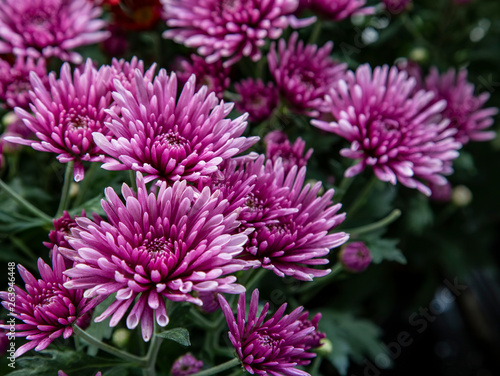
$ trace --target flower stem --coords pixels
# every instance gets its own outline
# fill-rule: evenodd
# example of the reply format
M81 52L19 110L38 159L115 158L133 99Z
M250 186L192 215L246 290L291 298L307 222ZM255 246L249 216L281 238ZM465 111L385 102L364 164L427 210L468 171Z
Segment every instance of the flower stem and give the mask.
M16 201L22 206L33 214L41 219L45 222L52 223L52 218L34 206L22 197L9 186L2 180L0 178L0 187L4 189L4 190L10 197Z
M396 220L401 216L402 212L398 209L394 209L391 213L384 218L380 220L370 224L351 229L344 230L346 233L358 235L370 232L386 226L390 224Z
M156 361L161 344L163 339L159 337L154 333L149 347L146 356L147 363L147 367L143 371L143 376L155 376L156 374L155 369ZM155 321L155 333L157 326Z
M365 204L367 199L373 188L376 184L378 180L378 179L374 174L372 177L365 186L352 205L351 205L346 209L347 215L351 217L352 218L355 213Z
M308 44L315 44L321 32L322 26L322 22L318 18L314 25L312 32L308 41Z
M76 335L86 342L97 347L102 350L119 358L132 362L136 364L142 368L146 368L149 364L147 356L145 357L139 357L129 353L123 351L102 342L86 332L76 325L73 325L73 330ZM149 356L149 350L148 353Z
M319 369L322 362L322 357L318 355L313 361L310 372L311 376L318 376L319 374Z
M257 284L266 272L266 269L262 268L259 268L259 269L251 274L247 280L245 284L245 288L249 291Z
M193 308L189 310L189 316L193 319L193 323L196 324L202 328L208 329L209 330L213 330L217 328L217 321L211 321L207 319L201 314Z
M71 161L67 163L64 177L64 181L62 190L61 197L58 209L57 208L56 218L62 216L64 210L68 209L69 195L71 180L73 179L74 161Z
M136 171L130 170L129 173L130 178L131 182L131 186L134 191L137 192Z
M212 368L192 374L191 376L209 376L217 374L220 372L230 369L240 364L240 360L238 358L234 358L234 359L228 361Z

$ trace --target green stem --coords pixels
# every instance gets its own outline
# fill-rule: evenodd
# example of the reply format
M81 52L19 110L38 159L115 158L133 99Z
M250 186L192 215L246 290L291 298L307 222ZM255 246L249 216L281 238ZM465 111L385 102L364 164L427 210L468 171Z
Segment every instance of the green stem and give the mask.
M332 268L331 273L326 276L322 278L316 280L303 285L297 290L297 293L303 293L312 290L329 283L331 281L339 274L344 270L343 265L339 262L337 262Z
M317 356L314 360L311 367L310 374L312 376L319 376L319 369L322 362L322 358L321 356Z
M16 201L22 206L36 216L48 223L52 223L52 218L34 206L22 197L9 186L2 180L0 178L0 187L4 189L4 190L10 197Z
M355 228L343 230L347 233L352 235L354 234L358 235L370 232L386 226L390 224L396 220L401 216L402 212L398 209L394 209L391 213L384 218L376 222L366 225Z
M142 368L146 368L149 364L147 356L145 357L139 357L134 355L115 348L102 342L86 332L76 325L73 325L73 330L76 335L86 342L97 347L102 350L117 357L125 360L131 362L135 363Z
M163 339L157 336L156 335L156 329L157 325L155 322L155 328L152 340L148 349L146 356L148 366L143 370L143 376L155 376L156 374L155 369L156 361L161 344Z
M347 192L352 183L354 179L354 177L344 177L341 182L340 184L335 191L335 195L334 198L336 202L340 202Z
M322 23L320 19L319 19L315 22L314 27L309 39L308 44L315 44L321 32L322 27Z
M73 204L75 206L73 207L78 207L82 202L84 198L90 183L94 181L93 180L92 178L95 173L96 170L100 167L98 162L93 162L95 163L91 163L91 165L87 172L85 174L85 178L82 182L76 198Z
M357 211L365 204L368 197L376 183L377 183L378 179L374 174L366 185L365 185L363 189L354 202L354 203L349 206L346 210L347 215L351 218L352 218Z
M75 161L71 161L67 163L64 177L64 181L62 190L61 197L58 209L57 208L56 219L62 216L64 210L68 209L69 198L69 194L71 182L73 178L74 162Z
M210 330L213 330L217 328L217 321L211 321L207 319L194 308L192 308L189 312L189 314L193 320L194 323L200 327L203 328Z
M209 369L192 374L191 376L209 376L214 375L218 373L232 368L240 364L240 360L237 358L235 358L231 360Z
M258 268L256 272L252 273L245 284L245 287L250 293L253 288L260 280L266 272L266 269L262 268Z
M130 170L129 173L131 182L131 186L134 191L137 192L136 171Z

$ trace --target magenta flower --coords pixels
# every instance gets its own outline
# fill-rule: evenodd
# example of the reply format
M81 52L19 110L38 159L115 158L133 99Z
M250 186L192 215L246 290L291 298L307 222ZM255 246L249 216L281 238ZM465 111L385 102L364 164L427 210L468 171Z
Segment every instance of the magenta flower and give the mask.
M102 152L94 143L92 137L92 132L100 132L103 138L111 138L103 122L109 118L105 111L111 105L112 99L109 89L110 69L105 66L98 70L94 68L92 62L89 58L82 69L75 69L72 78L69 63L63 64L59 80L53 72L49 75L49 82L50 90L46 88L42 80L35 73L31 73L30 80L33 90L29 93L33 104L30 106L35 116L20 108L15 109L17 115L23 120L25 124L40 139L35 141L26 139L8 137L7 141L30 146L39 151L58 153L57 159L62 163L74 162L74 177L76 182L84 179L84 172L83 161L97 162L106 160Z
M69 1L53 0L3 0L0 15L0 54L11 53L22 56L43 57L57 57L64 61L69 61L76 64L82 63L82 55L70 50L80 46L97 43L106 39L110 34L106 31L100 31L107 23L98 18L101 14L101 8L86 0L73 0Z
M176 360L173 365L171 371L171 376L188 376L195 373L200 372L203 366L203 361L196 359L191 353L187 353Z
M261 376L310 376L307 372L301 370L295 367L307 365L317 355L309 351L311 347L311 338L316 329L315 325L309 324L302 317L303 307L299 307L289 314L284 315L287 304L283 304L274 314L271 318L265 321L269 308L269 303L265 304L260 314L257 316L259 292L256 288L252 294L247 319L245 303L246 298L244 293L239 296L236 318L234 316L229 305L223 296L219 294L219 301L229 327L229 337L244 368L247 372Z
M12 109L17 106L27 109L30 102L29 91L32 88L29 80L29 75L31 71L35 72L40 78L44 85L48 85L48 78L44 59L25 58L20 56L16 58L15 62L12 66L7 61L0 59L0 101L4 102L7 108Z
M345 19L353 15L369 15L374 13L375 9L372 7L364 7L366 3L366 0L300 0L300 9L306 8L311 10L321 17L329 20L338 21Z
M146 84L153 81L156 67L156 63L152 64L146 72L144 69L144 62L135 56L129 62L124 59L118 60L114 57L110 66L111 72L111 78L109 81L109 91L116 91L115 80L116 78L124 88L135 94L136 92L136 83L135 72L137 68L140 71Z
M273 40L279 38L288 26L301 27L310 24L315 19L297 20L293 15L298 5L298 0L162 0L165 12L164 16L170 29L164 32L163 36L185 45L187 47L196 48L199 55L205 56L208 63L227 58L223 66L228 66L239 60L244 56L249 57L254 61L259 61L262 55L260 50L265 44L267 40Z
M300 168L306 166L309 159L313 152L312 148L307 151L304 156L305 142L300 136L292 145L285 133L281 131L272 131L264 139L266 146L266 158L275 162L276 162L278 158L281 158L284 170L288 173L294 165Z
M378 179L394 184L398 181L408 187L417 189L426 195L430 195L430 190L421 180L441 184L447 183L444 175L451 173L451 161L457 157L460 144L453 139L454 130L447 129L448 120L441 120L441 113L446 104L443 100L429 106L433 97L432 93L421 90L415 92L415 78L408 78L407 72L401 72L395 67L384 66L375 68L373 74L369 65L362 65L355 72L347 72L346 81L341 81L339 86L327 96L331 112L336 121L330 123L313 119L312 124L321 129L337 134L351 143L350 149L341 149L341 155L359 161L345 171L345 177L351 177L361 172L370 165Z
M16 349L15 358L34 348L37 352L43 350L55 339L61 336L68 339L73 333L72 325L85 326L88 322L91 315L90 311L98 304L98 300L90 300L83 297L83 290L68 290L63 285L68 279L63 273L65 269L64 261L56 246L52 253L52 268L40 258L38 262L38 268L42 279L37 280L22 266L18 264L18 270L26 285L26 292L15 285L15 304L12 316L21 321L21 324L16 324L16 337L25 337L29 342ZM9 311L9 292L0 292L0 297L3 301L2 305ZM5 324L3 328L9 328Z
M240 95L241 99L235 103L237 109L241 112L247 112L249 115L249 120L253 122L259 122L269 118L274 110L278 105L279 101L279 92L273 83L269 81L266 85L260 78L256 80L249 78L234 84L237 93Z
M121 109L121 114L109 110L112 121L106 125L117 139L110 140L101 133L94 133L94 140L99 147L110 156L118 159L105 163L102 167L109 170L134 170L147 174L146 182L158 179L172 182L182 179L190 181L209 181L209 175L216 171L220 162L245 150L257 141L258 137L241 137L246 127L246 114L234 120L226 118L233 106L231 103L220 102L214 93L207 94L207 88L203 87L195 93L196 81L194 75L190 78L177 99L177 79L174 72L170 76L162 69L152 83L146 83L142 75L136 70L136 85L137 95L124 88L120 83L114 80L117 90L113 95L116 103Z
M364 243L360 241L356 241L348 244L343 247L340 253L340 261L346 270L357 273L364 271L372 262L372 256L370 251Z
M442 99L446 100L446 106L443 112L445 117L450 120L449 129L458 129L454 137L457 141L464 145L470 141L485 141L493 139L496 134L494 131L484 131L494 123L493 116L498 113L498 109L493 107L487 108L483 108L485 103L489 98L489 93L483 93L478 96L474 95L475 86L467 81L467 72L464 68L457 73L452 69L440 76L437 68L432 68L425 81L425 89L432 91L435 95L434 102Z
M397 14L402 12L406 10L410 7L412 0L383 0L383 4L384 3L386 8L390 13Z
M206 85L209 92L214 92L220 100L223 98L224 92L230 85L230 68L223 66L222 61L219 60L213 63L207 63L205 59L192 53L190 60L184 59L179 62L180 69L176 70L179 80L183 84L185 84L193 73L196 77L196 90L200 90L201 86Z
M234 259L242 250L247 238L245 234L233 234L239 223L236 219L238 212L223 216L228 204L227 200L219 200L219 192L211 193L208 187L199 192L182 181L176 182L170 187L164 182L160 185L157 195L148 192L142 175L138 172L137 183L138 191L136 195L125 183L122 188L125 204L120 199L112 188L105 189L106 198L102 205L109 221L94 222L86 218L77 218L78 227L72 229L73 236L67 238L74 250L66 249L65 254L76 262L74 268L64 272L72 279L64 285L68 288L86 288L85 297L99 296L105 298L116 292L116 300L95 321L101 321L111 316L110 326L116 326L131 305L131 310L127 318L127 327L133 329L140 323L144 340L148 342L153 333L153 319L161 326L166 326L169 321L164 299L189 302L202 306L202 301L195 295L200 292L213 291L228 293L241 293L245 288L234 283L236 278L230 274L247 268L247 262Z
M254 159L240 159L238 167L222 171L226 188L223 194L231 202L242 197L242 189L246 190L239 218L241 225L238 231L253 229L245 246L245 252L242 256L245 260L256 262L262 267L272 271L280 277L287 275L302 280L308 281L327 274L331 271L318 269L311 266L328 264L328 260L323 257L329 253L330 249L341 245L348 239L348 235L342 232L327 234L344 220L346 213L338 214L341 204L332 205L333 190L329 190L322 196L318 196L322 183L303 187L306 169L293 166L287 174L279 158L274 164L271 160L264 163L264 155ZM251 183L231 186L232 181L244 181L252 177L256 179ZM237 178L231 178L233 173Z
M337 83L344 75L347 68L347 64L337 62L330 57L333 46L333 42L329 42L319 49L317 45L305 45L303 41L298 41L298 33L293 33L287 43L283 38L278 42L278 51L274 42L268 55L269 68L275 79L278 89L290 108L295 112L307 114L311 116L318 116L320 111L324 108L324 97Z

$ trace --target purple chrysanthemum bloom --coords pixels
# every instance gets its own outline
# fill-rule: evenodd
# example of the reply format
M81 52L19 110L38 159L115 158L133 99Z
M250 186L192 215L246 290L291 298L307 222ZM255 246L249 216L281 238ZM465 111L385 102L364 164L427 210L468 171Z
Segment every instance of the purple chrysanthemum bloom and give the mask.
M17 286L14 287L16 296L13 316L24 323L16 324L16 337L25 337L29 342L16 349L15 358L34 348L37 352L43 350L55 339L61 336L68 339L73 333L72 325L85 326L88 322L92 310L99 300L90 300L83 297L83 290L69 290L62 285L69 280L63 273L65 269L65 263L56 246L52 253L52 268L40 258L38 262L38 269L42 278L37 280L22 266L18 264L18 270L26 285L26 292ZM0 297L3 301L2 305L9 310L9 293L0 291Z
M100 31L107 25L104 20L99 19L102 10L91 1L83 0L32 0L28 1L8 0L3 0L0 15L0 54L11 53L22 56L47 57L55 56L63 60L78 64L83 60L79 53L71 51L73 48L103 41L110 35L107 31Z
M144 62L135 56L129 62L124 59L119 59L113 58L110 66L111 72L111 78L109 81L109 90L114 91L116 90L114 79L117 79L124 88L135 94L136 92L136 86L135 71L138 69L143 76L146 83L153 82L156 67L156 63L152 64L146 72L144 69Z
M50 240L49 242L42 242L47 248L51 249L55 246L66 248L71 248L65 237L71 234L71 228L77 226L76 221L77 216L73 217L66 211L64 211L61 217L53 220L54 230L51 230L48 235ZM85 210L82 210L80 217L86 217L86 213Z
M142 75L136 70L136 96L115 80L117 91L113 93L114 100L121 108L121 115L108 110L113 122L105 124L117 138L110 140L100 133L94 133L94 139L97 145L110 156L118 159L104 164L102 167L109 170L134 170L147 174L146 182L158 179L171 182L183 179L190 181L209 181L209 175L215 172L221 162L247 149L257 141L259 137L241 137L246 127L246 114L234 120L226 118L234 104L219 101L214 92L209 94L205 86L195 93L196 81L194 75L190 78L177 99L177 79L174 72L169 77L163 68L152 83L146 83Z
M245 247L246 252L242 255L245 260L256 262L262 267L272 271L280 277L289 276L308 281L328 274L330 270L315 269L311 266L328 264L328 260L322 257L328 254L330 249L341 245L349 238L344 232L327 234L345 219L345 213L338 214L341 204L332 205L333 189L318 197L321 183L303 187L306 169L293 166L287 174L279 158L276 162L266 161L263 155L256 159L242 158L236 167L222 170L226 189L222 195L230 200L240 199L242 189L246 190L239 217L241 225L237 230L243 232L254 228ZM231 182L243 181L253 177L250 191L247 187L251 184L243 184L231 186Z
M177 358L172 367L171 372L171 376L188 376L195 373L200 372L203 366L203 361L197 359L190 353L188 353L178 358Z
M415 78L408 78L407 72L401 72L395 67L376 67L373 71L369 65L362 65L354 72L347 72L346 81L342 80L335 91L331 91L327 98L335 121L330 123L313 119L312 124L321 129L337 134L351 143L351 148L341 149L341 155L348 158L359 160L356 164L346 170L345 177L351 177L361 172L370 165L378 179L394 184L398 181L408 187L417 189L426 195L430 195L430 190L421 180L432 182L438 184L445 184L446 180L444 176L452 172L451 161L459 155L457 150L462 146L451 137L456 131L447 128L448 120L442 120L441 113L447 104L443 100L429 106L434 94L423 90L415 91Z
M4 132L0 136L0 144L3 148L3 152L8 154L14 152L22 147L16 143L13 143L6 140L6 138L13 137L19 137L27 139L29 138L33 138L33 132L28 129L25 125L22 120L17 117L14 112L10 112L4 116L2 120L4 124L5 128Z
M133 329L140 323L144 340L148 342L153 333L153 323L155 319L160 326L165 326L169 322L164 299L190 302L202 306L202 301L195 296L198 292L211 291L230 293L240 293L245 287L234 283L237 279L229 274L247 268L247 262L234 259L242 250L247 238L246 234L232 234L239 224L236 211L228 215L223 215L229 203L219 198L220 192L211 193L208 187L199 192L182 181L176 182L170 187L163 181L157 194L148 193L143 177L138 172L137 183L138 191L136 195L125 183L122 188L125 204L120 199L112 188L106 188L105 193L107 201L101 201L109 222L102 220L98 224L86 218L77 218L78 227L72 229L73 236L67 238L74 251L66 249L64 253L75 261L75 267L65 272L72 279L64 285L68 288L86 288L85 297L100 296L104 298L116 292L116 300L95 321L101 321L111 316L110 326L116 326L129 307L133 307L127 318L127 327Z
M34 116L21 108L15 108L16 114L23 120L25 124L40 139L35 141L19 138L7 138L8 141L30 146L39 151L58 153L57 159L62 163L74 162L74 175L75 181L83 180L84 174L83 161L97 162L106 160L102 152L93 141L92 132L100 132L103 138L111 138L103 122L109 118L105 111L110 105L112 101L111 93L108 89L110 76L110 68L105 66L98 70L93 65L89 58L84 67L75 70L72 77L69 63L62 64L60 78L56 79L54 71L49 76L49 91L45 86L42 80L34 73L30 73L30 80L33 90L29 92L32 102L30 106Z
M36 60L34 58L18 56L13 65L4 60L0 59L0 101L4 102L7 108L12 109L18 106L27 109L30 102L29 91L32 88L29 79L29 74L33 71L40 77L42 82L46 85L48 84L47 72L44 58Z
M360 241L350 243L343 247L340 253L339 259L342 264L346 270L357 273L364 271L368 267L372 261L372 256L370 251L366 245Z
M106 31L100 31L107 23L99 18L102 11L100 7L87 0L2 0L2 11L0 15L0 54L9 53L22 56L47 57L55 56L64 61L68 61L77 64L81 63L82 59L81 55L70 50L80 46L97 43L106 39L110 34Z
M317 313L310 321L308 318L308 312L304 312L299 318L300 323L300 328L303 329L311 327L314 327L315 330L310 333L305 337L304 342L305 347L308 348L314 349L322 346L321 339L326 338L326 334L318 331L318 324L322 316L321 313Z
M223 296L219 294L219 301L229 327L229 337L244 368L247 372L261 376L309 376L308 373L294 367L307 365L317 355L309 351L311 342L309 338L316 329L314 325L305 325L306 321L301 318L304 307L299 307L289 314L283 315L286 309L287 303L283 304L274 314L271 318L265 321L269 308L269 303L266 303L259 316L257 315L259 294L257 288L252 294L247 319L245 303L246 298L244 293L239 296L236 318L234 316L229 305Z
M164 16L170 29L164 32L163 36L189 47L196 48L199 55L205 56L208 63L212 63L218 60L230 58L224 62L224 66L228 66L239 60L244 56L250 57L253 61L259 61L262 55L260 50L265 44L267 40L273 40L279 38L288 26L297 27L305 26L311 23L315 19L297 20L293 15L298 5L298 0L162 0L165 12Z
M220 100L223 98L224 92L230 85L230 67L224 67L222 61L217 61L213 63L209 63L203 58L192 53L190 60L182 59L178 64L180 69L176 70L179 80L183 85L188 81L191 75L195 74L197 83L196 90L200 90L201 86L206 85L209 92L214 92Z
M279 41L277 51L275 42L272 44L268 57L269 68L275 79L278 89L290 108L294 111L312 116L318 116L320 111L324 110L324 97L331 89L335 87L338 81L344 77L348 65L333 60L330 55L334 43L329 42L319 49L317 45L310 45L298 40L298 33L293 33L287 43L283 38Z
M486 92L476 96L474 94L475 86L467 81L467 70L463 69L456 73L454 69L451 69L446 73L440 76L437 68L432 68L425 81L425 89L432 91L435 95L434 102L443 99L447 102L443 113L446 118L450 120L449 128L458 130L454 137L459 142L464 145L470 141L485 141L493 139L496 134L494 131L484 131L494 123L493 116L498 113L498 108L483 108L484 104L489 99L490 94Z
M297 166L299 168L306 166L309 159L313 152L312 148L310 149L304 154L306 143L299 137L292 145L285 133L281 131L272 131L264 139L266 146L266 158L275 162L279 158L281 158L283 166L286 172L289 172L293 166Z
M271 82L265 83L260 79L255 80L251 78L249 78L234 84L237 93L240 95L241 99L235 103L237 109L241 112L248 112L250 121L255 122L259 122L267 119L278 105L279 101L279 93L275 85Z
M319 16L328 20L339 21L347 18L353 15L369 15L374 13L375 9L372 7L364 7L366 3L366 0L300 0L300 5L299 9L310 9Z
M383 0L383 4L384 3L386 8L390 13L397 14L402 12L408 9L412 1L413 0Z

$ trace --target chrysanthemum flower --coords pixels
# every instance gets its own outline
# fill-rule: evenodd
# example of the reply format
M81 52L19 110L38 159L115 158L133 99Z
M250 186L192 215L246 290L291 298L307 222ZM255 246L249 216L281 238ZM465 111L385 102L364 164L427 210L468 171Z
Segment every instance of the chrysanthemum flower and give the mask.
M100 132L103 138L111 138L103 122L109 118L105 111L110 106L112 99L109 89L110 69L105 66L98 70L94 68L92 62L89 58L82 69L75 69L72 77L69 63L63 64L59 80L53 72L49 75L49 90L35 73L30 73L30 81L33 89L30 93L32 102L30 106L34 116L19 107L15 109L16 113L30 130L40 139L36 141L17 138L7 138L8 141L28 145L39 151L58 153L57 159L62 163L74 162L74 175L75 181L83 180L84 172L83 161L97 162L105 160L103 153L94 143L92 137L92 132Z
M344 243L349 237L343 232L327 234L344 220L346 213L338 214L341 204L332 205L333 189L318 197L321 183L303 187L306 169L293 166L287 174L279 158L276 162L266 161L263 155L255 159L241 159L237 168L221 172L226 175L226 182L254 177L252 187L245 197L239 218L241 225L237 231L253 230L245 247L244 259L259 263L261 267L271 270L280 277L287 275L302 280L309 281L316 277L327 275L331 271L314 268L310 266L327 264L328 260L322 257L328 254L331 249ZM241 197L240 191L247 186L243 184L232 187L229 183L224 194L237 198ZM236 174L239 179L232 179L230 174Z
M38 268L42 279L37 280L23 266L19 265L18 270L26 285L26 292L15 285L15 302L14 306L9 306L9 292L0 292L0 297L3 301L2 305L7 309L14 307L13 317L21 321L21 324L16 324L15 337L25 337L29 342L16 349L15 358L34 348L37 352L43 350L55 339L61 336L68 339L73 333L72 325L84 326L89 323L90 313L99 300L90 300L83 297L83 290L69 290L62 285L69 279L63 274L65 270L65 263L56 246L52 253L52 268L40 258L38 262Z
M319 49L317 45L305 45L303 41L298 41L298 33L293 33L287 43L283 38L279 41L277 51L275 43L272 44L268 58L269 68L275 79L278 89L292 110L301 113L305 113L311 116L318 116L324 105L324 97L337 83L344 75L347 68L347 64L337 62L331 58L330 54L334 43L329 42Z
M300 10L305 8L310 9L316 13L320 17L330 20L339 21L347 18L353 15L366 15L373 14L375 9L372 7L364 7L366 3L366 0L300 0Z
M306 166L309 159L313 152L312 148L307 151L304 156L305 146L305 141L298 137L292 145L285 133L281 131L271 131L264 139L266 146L266 158L275 162L280 158L286 173L289 172L293 166L297 166L299 168Z
M383 4L384 3L386 8L390 13L397 14L402 12L409 8L412 1L413 0L383 0Z
M249 78L234 84L237 93L240 95L241 99L235 103L237 109L241 112L247 112L249 115L249 120L253 122L259 122L267 119L278 105L279 101L279 93L275 85L271 82L265 83L260 79L255 80L251 78Z
M429 106L434 94L423 90L415 92L415 78L408 78L407 72L401 72L395 67L384 66L375 68L373 74L369 65L362 65L355 72L349 72L346 77L346 81L341 81L339 86L327 96L331 111L336 121L330 123L313 119L312 124L319 128L339 135L351 143L351 148L341 150L342 156L358 160L356 164L346 170L345 176L350 177L360 173L370 165L378 179L394 184L398 181L408 187L417 189L426 195L430 195L430 189L420 180L443 184L447 181L443 175L451 173L451 161L458 156L458 149L462 146L451 137L456 131L447 128L448 120L441 120L441 113L447 104L443 100Z
M345 269L352 272L357 273L364 271L372 262L372 256L370 251L364 242L358 241L356 242L352 242L344 246L340 252L339 259Z
M49 235L50 242L42 242L47 248L51 249L55 246L67 248L70 246L65 237L71 234L71 228L77 226L76 221L77 216L73 217L66 211L64 211L61 217L53 220L54 230L49 231ZM82 210L80 217L86 217L86 213L85 210Z
M152 83L146 83L142 75L136 70L136 96L115 80L117 91L113 94L116 104L121 107L121 115L108 110L113 122L105 123L117 139L110 140L100 133L94 133L94 139L97 145L110 156L118 159L104 164L102 167L109 170L124 170L128 169L148 174L145 178L147 182L157 179L172 181L183 179L190 181L209 180L209 175L216 171L220 162L245 150L257 141L258 137L240 137L246 126L246 114L234 120L226 118L233 106L231 103L220 102L214 93L207 94L207 88L203 87L195 93L196 81L194 75L190 78L177 99L177 79L174 72L170 76L162 69Z
M26 58L19 55L13 65L4 60L0 59L0 101L5 103L7 108L12 109L17 106L27 109L30 102L29 91L31 88L29 77L30 72L35 72L40 78L42 82L46 85L48 84L48 78L44 59L40 59Z
M234 316L229 305L223 296L219 294L219 301L229 327L229 337L244 368L247 372L261 376L310 376L307 372L301 370L295 367L309 364L316 354L309 352L311 345L310 337L315 332L316 328L313 324L309 325L302 317L303 307L299 307L289 314L284 315L287 305L283 304L274 314L271 318L265 321L269 308L269 302L265 305L258 316L258 305L259 293L257 289L252 294L247 319L246 315L246 298L244 293L239 296L236 318Z
M184 59L179 62L180 69L176 70L180 83L185 84L193 73L196 77L197 86L195 90L199 90L201 86L206 85L209 92L215 92L218 98L222 100L225 90L230 86L230 67L224 67L220 60L213 63L209 63L203 58L192 53L190 60Z
M47 57L55 56L62 60L78 64L82 62L82 56L70 50L76 47L97 43L107 38L109 33L101 30L107 23L99 18L102 9L87 0L3 0L0 15L0 54L11 53L22 56Z
M203 361L196 359L191 353L187 353L176 360L173 365L171 371L171 376L188 376L195 373L200 372L203 366Z
M260 48L265 45L266 41L279 38L288 26L299 27L310 24L313 19L299 21L293 15L298 5L298 0L162 0L165 12L164 16L170 29L164 32L163 36L189 47L196 48L199 55L205 56L208 63L212 63L218 60L228 58L223 65L228 66L245 56L249 57L254 61L258 61L261 57Z
M119 59L113 58L110 66L111 72L111 77L108 82L110 91L115 91L116 89L114 80L117 79L124 88L135 94L136 92L136 84L135 71L138 69L143 76L145 82L148 83L153 81L157 63L152 64L146 72L144 69L144 62L135 56L129 62L124 59Z
M454 69L451 69L446 73L440 76L437 68L432 68L425 81L425 89L435 93L435 101L446 99L446 106L443 112L445 117L450 120L449 129L457 129L455 139L462 144L466 144L470 141L485 141L493 139L496 134L494 131L484 131L494 123L493 116L498 113L498 108L483 108L485 103L489 99L490 94L485 92L476 97L474 94L474 85L467 81L468 72L464 69L456 73Z
M176 182L170 187L163 181L156 195L148 192L142 175L138 172L136 195L125 183L122 189L125 205L111 187L105 190L107 202L103 200L102 205L109 222L102 220L98 224L86 218L77 218L78 228L72 228L73 236L67 239L75 251L68 249L66 255L75 260L75 267L65 272L72 279L64 285L68 288L86 288L85 297L100 296L104 298L116 292L116 299L96 320L101 321L111 316L110 326L116 326L128 309L133 306L127 318L127 327L133 329L140 323L144 340L148 342L153 333L153 323L155 319L160 326L166 326L169 321L164 298L174 301L186 301L199 305L203 302L196 296L197 292L214 291L229 293L241 293L245 288L234 283L237 279L230 274L248 267L244 261L234 259L242 250L247 238L245 234L233 234L239 223L236 219L239 212L223 215L229 203L219 199L219 192L211 193L208 187L199 192L182 181Z

